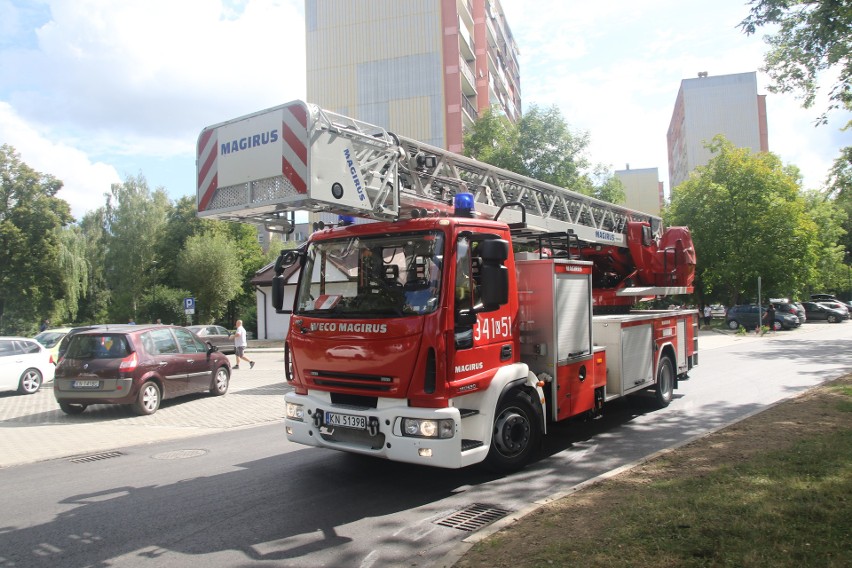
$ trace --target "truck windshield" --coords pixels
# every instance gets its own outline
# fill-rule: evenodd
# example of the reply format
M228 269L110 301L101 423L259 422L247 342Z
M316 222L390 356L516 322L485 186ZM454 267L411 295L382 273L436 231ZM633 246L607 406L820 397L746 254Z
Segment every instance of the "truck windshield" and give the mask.
M426 314L437 309L440 297L444 237L440 231L350 238L313 242L309 246L297 294L295 313L325 317L337 317L406 316Z

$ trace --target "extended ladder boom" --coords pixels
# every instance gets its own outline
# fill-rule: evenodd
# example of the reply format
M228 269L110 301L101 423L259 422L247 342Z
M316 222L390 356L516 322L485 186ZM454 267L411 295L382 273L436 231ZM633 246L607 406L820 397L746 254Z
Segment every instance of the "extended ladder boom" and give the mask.
M198 144L198 212L202 216L253 223L272 228L282 226L286 211L305 210L358 216L381 220L394 220L412 213L451 210L452 197L461 191L474 194L477 212L492 219L502 206L520 202L526 210L526 226L533 231L551 232L572 231L580 241L625 248L628 221L644 221L650 224L653 236L658 236L662 227L660 218L612 204L491 166L473 159L387 132L385 129L296 101L210 127L201 132ZM511 206L500 214L502 221L521 222L520 210Z
M544 254L575 254L594 262L594 299L597 307L610 306L622 309L642 297L691 292L696 259L687 227L662 228L661 219L513 173L408 138L397 136L382 128L296 101L206 128L199 137L197 166L198 182L197 205L199 216L258 224L272 231L286 232L292 228L295 211L327 212L391 222L408 216L451 215L454 194L473 193L477 215L510 223L515 240L533 245ZM557 247L543 239L561 235L574 244Z

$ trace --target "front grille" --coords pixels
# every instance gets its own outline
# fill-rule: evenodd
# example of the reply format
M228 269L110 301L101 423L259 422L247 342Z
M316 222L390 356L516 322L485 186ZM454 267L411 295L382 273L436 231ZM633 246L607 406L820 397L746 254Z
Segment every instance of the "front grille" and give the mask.
M378 397L337 393L330 393L331 402L336 405L347 406L361 409L366 408L377 409Z
M319 370L307 371L307 376L318 386L344 388L374 392L380 392L387 393L394 392L397 388L397 382L394 377L386 376L335 372Z

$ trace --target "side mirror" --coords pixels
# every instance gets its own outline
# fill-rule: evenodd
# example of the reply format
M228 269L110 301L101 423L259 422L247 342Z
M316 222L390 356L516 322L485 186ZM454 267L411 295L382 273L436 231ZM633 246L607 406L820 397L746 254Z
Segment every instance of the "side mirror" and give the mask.
M277 275L272 279L271 294L272 307L279 313L283 310L284 294L284 286L285 280L283 275Z

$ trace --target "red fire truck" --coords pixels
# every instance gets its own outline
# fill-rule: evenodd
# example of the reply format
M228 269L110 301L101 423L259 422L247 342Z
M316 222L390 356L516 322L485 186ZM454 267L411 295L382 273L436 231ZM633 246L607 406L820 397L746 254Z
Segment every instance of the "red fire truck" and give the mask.
M660 219L508 172L300 101L296 101L206 128L198 140L198 210L199 216L257 224L269 230L291 231L294 210L340 214L341 223L318 227L301 249L283 251L277 263L272 302L279 311L292 313L285 343L286 382L294 389L285 396L287 439L298 443L430 466L458 468L481 462L497 470L514 470L528 463L553 422L600 413L609 400L644 393L660 407L668 406L678 382L697 362L697 313L693 310L635 310L637 300L691 292L696 258L687 227L664 228ZM293 305L283 306L285 271L300 270Z

